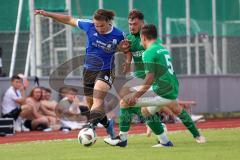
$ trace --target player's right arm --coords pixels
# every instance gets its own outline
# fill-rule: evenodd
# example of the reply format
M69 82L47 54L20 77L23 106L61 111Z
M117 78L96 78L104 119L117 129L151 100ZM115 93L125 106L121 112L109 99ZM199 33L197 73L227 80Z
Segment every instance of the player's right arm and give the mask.
M35 15L42 15L46 17L49 17L61 23L73 26L74 27L78 26L77 25L77 20L74 18L68 15L59 14L55 13L47 12L43 10L35 10Z
M126 74L130 72L131 68L132 54L130 50L131 46L132 40L130 35L127 35L125 40L128 42L128 47L126 48L129 48L125 51L124 52L125 56L125 60L123 66L123 73Z
M131 66L132 56L131 52L126 52L125 54L126 56L125 61L123 65L123 73L125 74L130 72Z
M20 89L21 94L21 98L19 98L15 99L15 102L21 105L25 104L26 96L26 90L23 84L22 85Z

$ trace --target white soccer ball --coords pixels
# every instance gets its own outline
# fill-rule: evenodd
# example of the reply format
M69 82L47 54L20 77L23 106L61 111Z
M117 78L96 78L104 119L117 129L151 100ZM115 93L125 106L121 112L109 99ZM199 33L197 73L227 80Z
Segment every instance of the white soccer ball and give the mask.
M78 139L79 143L80 143L84 146L88 147L92 145L96 142L96 135L95 131L91 128L84 128L80 130L78 135Z

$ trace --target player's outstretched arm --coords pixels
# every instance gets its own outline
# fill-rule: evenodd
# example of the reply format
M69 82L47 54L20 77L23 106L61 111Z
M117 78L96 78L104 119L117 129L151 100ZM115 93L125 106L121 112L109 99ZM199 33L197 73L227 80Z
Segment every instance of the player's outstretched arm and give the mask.
M77 25L77 20L72 17L68 15L59 14L55 13L47 12L43 10L35 10L35 15L40 15L51 18L61 23L70 25L74 27L78 26Z

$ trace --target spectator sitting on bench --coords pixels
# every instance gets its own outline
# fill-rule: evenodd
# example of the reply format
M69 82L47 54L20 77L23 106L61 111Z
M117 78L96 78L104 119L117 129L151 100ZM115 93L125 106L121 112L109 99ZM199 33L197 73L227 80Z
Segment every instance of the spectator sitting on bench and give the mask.
M43 115L47 116L50 122L50 128L52 128L54 130L59 130L60 128L60 120L57 116L55 112L56 106L57 106L57 102L56 101L51 99L52 95L52 93L51 89L43 87L41 87L42 91L42 93L41 104L40 109Z
M11 78L11 85L4 94L3 97L2 106L2 110L3 118L13 118L15 121L14 127L15 131L19 132L23 130L25 131L29 131L24 127L22 125L22 117L24 117L23 112L25 109L23 106L24 103L25 105L26 93L26 89L24 85L23 84L23 80L17 75L13 75Z
M82 128L83 125L85 125L89 117L90 112L88 108L89 107L84 106L84 104L80 102L79 98L77 96L77 90L73 88L64 88L65 92L63 96L65 96L64 97L58 104L56 108L56 113L60 119L61 125L61 130L67 130L78 129Z
M26 104L23 106L28 109L26 110L25 110L23 114L27 117L27 119L24 124L24 125L32 130L43 130L49 127L50 121L48 117L43 114L40 108L41 105L42 91L40 87L34 87L31 91L29 97L26 98Z

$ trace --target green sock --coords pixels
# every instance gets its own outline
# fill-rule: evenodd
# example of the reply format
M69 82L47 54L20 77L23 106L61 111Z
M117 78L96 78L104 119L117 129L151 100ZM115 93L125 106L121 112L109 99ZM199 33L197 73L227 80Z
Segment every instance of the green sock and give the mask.
M129 131L133 115L135 114L139 114L138 115L141 113L141 108L129 107L131 108L120 108L119 126L120 131L125 132Z
M178 116L181 120L184 125L186 126L193 136L194 138L200 136L200 134L198 130L195 125L195 124L192 120L190 116L186 110L184 109L182 109L182 111Z
M155 134L158 135L162 134L164 131L164 129L161 122L160 117L156 114L153 115L149 117L146 117L145 120L146 124L150 127Z

